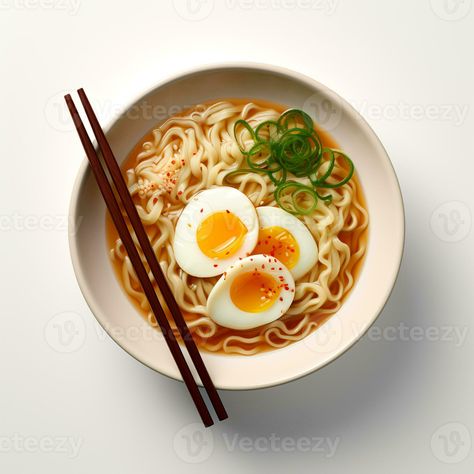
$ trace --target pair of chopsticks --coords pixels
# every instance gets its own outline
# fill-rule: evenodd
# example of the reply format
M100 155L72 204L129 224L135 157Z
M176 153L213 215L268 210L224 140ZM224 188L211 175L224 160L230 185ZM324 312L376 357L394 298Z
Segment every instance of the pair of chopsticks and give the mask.
M67 94L65 100L103 198L142 287L186 386L206 428L214 424L211 416L162 307L135 245L115 196L111 183L108 179L102 163L87 132L70 94ZM175 323L217 415L220 421L228 416L184 319L177 303L161 269L119 167L108 142L88 99L83 89L79 89L78 94L91 126L117 194L128 217L143 253L161 293L171 313Z

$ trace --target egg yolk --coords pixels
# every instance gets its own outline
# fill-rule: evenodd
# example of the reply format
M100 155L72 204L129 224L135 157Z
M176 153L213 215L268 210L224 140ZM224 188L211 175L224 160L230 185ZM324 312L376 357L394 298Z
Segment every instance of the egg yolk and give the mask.
M299 246L296 240L288 230L278 226L274 226L260 229L257 245L252 254L261 254L270 255L276 258L284 264L289 269L293 268L297 263L299 259Z
M213 259L223 259L231 256L239 250L247 233L247 228L237 216L227 210L217 212L212 214L207 217L199 224L196 235L198 245L201 251L207 256Z
M240 274L234 278L231 284L230 291L231 300L237 307L243 311L253 313L259 313L264 311L271 307L279 296L280 292L280 285L272 276L263 272L255 271Z

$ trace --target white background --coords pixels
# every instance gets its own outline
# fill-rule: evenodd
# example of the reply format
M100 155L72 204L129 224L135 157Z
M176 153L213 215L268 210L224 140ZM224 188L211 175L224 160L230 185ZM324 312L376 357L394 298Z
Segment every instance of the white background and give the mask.
M472 472L474 459L470 443L474 430L473 387L473 234L471 227L474 169L474 70L471 51L474 43L474 11L471 0L426 0L393 2L333 0L188 1L0 0L0 153L0 267L1 289L0 349L0 472L5 473L153 473L166 466L166 472L322 472L327 473ZM271 63L300 71L331 87L352 103L370 123L386 147L399 178L406 206L407 239L403 264L395 290L373 330L341 358L319 372L285 386L253 392L221 392L231 419L201 434L194 409L182 384L158 375L135 361L100 331L77 286L68 253L67 216L70 193L83 153L62 105L62 92L85 86L103 122L112 119L133 98L156 83L187 68L222 61L254 61Z

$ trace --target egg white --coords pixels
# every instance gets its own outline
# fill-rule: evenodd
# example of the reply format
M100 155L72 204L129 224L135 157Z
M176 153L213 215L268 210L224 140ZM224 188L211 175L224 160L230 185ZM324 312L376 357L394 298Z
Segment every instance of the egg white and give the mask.
M299 248L299 257L295 266L289 270L296 280L304 275L316 265L318 258L318 247L312 235L303 222L291 214L278 207L264 206L256 208L260 229L277 226L287 230L294 238L298 244Z
M295 295L295 285L293 277L287 268L276 258L266 255L259 254L250 256L236 262L226 270L225 274L218 280L208 297L207 306L209 316L218 324L228 328L240 330L251 329L279 319L290 307ZM230 290L233 281L240 274L254 271L255 270L272 275L278 283L279 277L283 276L283 281L289 289L282 288L278 297L270 308L258 313L245 312L236 306L231 299Z
M174 253L177 263L186 273L198 277L212 277L223 273L233 263L240 258L248 255L253 251L258 239L258 221L255 208L246 195L234 188L223 186L219 186L198 193L194 196L183 210L176 225L173 246ZM234 254L225 259L213 259L204 254L199 247L196 234L200 223L210 215L226 209L239 218L248 230L241 246Z

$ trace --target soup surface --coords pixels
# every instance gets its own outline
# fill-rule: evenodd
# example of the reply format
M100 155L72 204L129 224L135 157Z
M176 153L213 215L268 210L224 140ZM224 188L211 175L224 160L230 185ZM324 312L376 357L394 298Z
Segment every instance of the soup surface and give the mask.
M248 170L248 150L256 141L252 134L262 122L277 122L288 107L255 99L227 99L198 105L159 124L138 142L121 166L140 216L168 282L199 348L211 352L248 355L284 347L307 336L338 310L353 287L362 264L367 244L368 215L360 182L357 173L357 156L351 157L356 171L344 185L331 187L349 173L349 161L336 151L318 170L329 185L318 190L317 204L307 212L308 195L298 192L300 184L295 185L292 197L303 199L292 214L315 241L308 247L291 225L270 225L262 227L262 208L288 209L276 199L275 188L285 180L274 182L274 174ZM119 282L133 303L152 326L159 328L108 213L106 219L107 247ZM178 221L191 207L190 203L203 192L221 187L238 189L252 203L251 216L236 205L235 213L226 207L201 218L202 208L196 211L187 225L196 229L191 238L181 238ZM251 258L257 254L271 257L265 271L260 268L238 274L227 286L225 280L230 260ZM255 314L255 324L260 323L258 317L288 300L286 291L291 293L291 305L270 322L242 329L252 323L233 323L240 313ZM187 272L179 265L177 260L190 265L199 252L202 262L213 262L208 270L214 276L197 276ZM220 324L209 310L208 300L213 288L230 323ZM313 124L323 150L339 150L338 146L329 134ZM294 275L294 287L276 275L281 266ZM314 263L309 270L301 269L305 259L311 259L311 245L315 248ZM185 259L177 259L177 242L184 250L188 244L190 250ZM306 177L285 175L287 181L303 183ZM244 120L250 127L239 132L237 120ZM265 151L259 151L254 163L263 163ZM260 223L257 237L252 241L252 226ZM239 249L251 249L239 257ZM302 153L297 143L291 150ZM235 312L234 320L225 311Z

